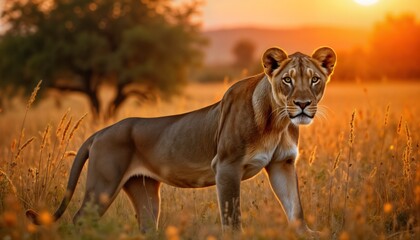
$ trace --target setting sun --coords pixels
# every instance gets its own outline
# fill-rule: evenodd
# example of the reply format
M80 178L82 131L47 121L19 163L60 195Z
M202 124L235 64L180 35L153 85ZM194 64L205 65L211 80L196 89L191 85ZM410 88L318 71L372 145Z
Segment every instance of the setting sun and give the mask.
M372 5L378 2L380 0L354 0L355 2L361 5L367 6Z

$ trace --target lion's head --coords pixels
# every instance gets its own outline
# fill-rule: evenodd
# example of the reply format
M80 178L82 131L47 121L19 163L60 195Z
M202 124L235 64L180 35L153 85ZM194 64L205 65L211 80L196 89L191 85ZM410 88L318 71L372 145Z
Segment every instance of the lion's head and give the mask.
M314 52L311 57L298 52L289 56L282 49L274 47L267 50L262 57L262 61L265 73L271 85L273 97L277 105L281 108L282 113L288 116L293 124L298 125L303 125L311 123L317 111L317 106L323 95L325 87L333 71L336 61L336 54L330 47L321 47Z

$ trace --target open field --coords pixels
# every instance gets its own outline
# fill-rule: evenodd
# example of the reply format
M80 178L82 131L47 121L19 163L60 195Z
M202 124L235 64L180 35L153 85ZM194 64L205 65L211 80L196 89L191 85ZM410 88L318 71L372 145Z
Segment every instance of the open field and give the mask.
M419 103L420 83L373 83L369 84L341 83L334 79L328 87L321 105L326 109L310 127L301 127L300 154L297 165L302 203L310 228L322 231L321 239L420 239L420 170L418 163L420 156L420 108ZM79 121L88 110L83 99L76 96L61 101L61 108L57 108L53 100L48 99L30 107L25 118L26 104L21 104L0 114L0 239L141 239L131 204L122 192L102 219L97 224L94 214L84 220L84 225L77 228L72 225L71 220L81 203L86 171L83 171L76 193L68 209L58 223L50 224L50 215L44 214L46 226L36 227L25 220L24 211L28 207L53 212L58 205L64 192L69 170L76 150L90 134L106 125L91 122L89 116ZM221 235L215 188L195 189L179 189L164 185L162 191L162 207L159 231L147 237L154 239L219 239ZM268 182L263 173L242 184L243 239L295 239L287 224L285 216L269 187ZM138 116L149 117L180 113L200 108L219 100L230 83L206 85L193 84L187 87L184 94L173 98L171 102L160 101L140 106L133 105L122 110L119 117Z

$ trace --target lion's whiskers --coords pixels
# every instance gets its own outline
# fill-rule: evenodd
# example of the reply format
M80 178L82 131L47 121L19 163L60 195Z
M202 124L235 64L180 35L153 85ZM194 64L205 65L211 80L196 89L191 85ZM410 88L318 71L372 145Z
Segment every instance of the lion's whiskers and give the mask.
M328 111L329 109L323 105L318 105L317 115L316 113L315 117L316 117L322 121L328 121Z
M328 115L328 113L333 113L333 112L330 108L325 105L318 105L318 108L323 112Z

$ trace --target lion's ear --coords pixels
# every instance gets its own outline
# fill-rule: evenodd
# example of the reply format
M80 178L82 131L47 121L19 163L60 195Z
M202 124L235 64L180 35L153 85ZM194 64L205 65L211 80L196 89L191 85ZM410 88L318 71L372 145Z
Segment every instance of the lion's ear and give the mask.
M262 60L262 66L263 64L265 74L271 79L273 71L279 67L281 63L282 62L288 58L286 52L281 49L277 47L274 47L267 49L263 55Z
M320 47L322 48L318 48L312 55L312 58L318 61L323 69L325 69L325 72L328 76L331 75L334 69L334 67L336 63L336 54L332 48L326 47Z

